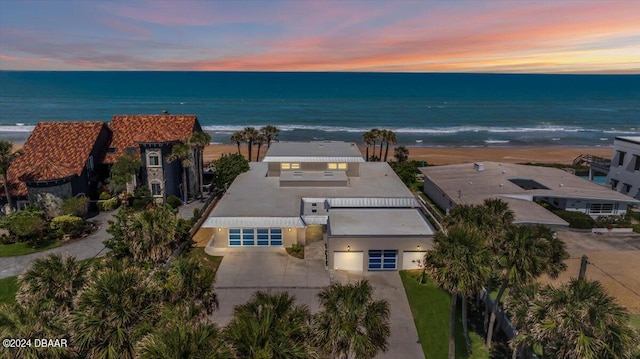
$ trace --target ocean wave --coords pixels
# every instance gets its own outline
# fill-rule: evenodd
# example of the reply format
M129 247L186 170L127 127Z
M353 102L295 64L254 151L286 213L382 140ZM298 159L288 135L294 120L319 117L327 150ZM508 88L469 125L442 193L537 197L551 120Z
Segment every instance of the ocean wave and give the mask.
M0 132L30 132L36 127L33 125L29 125L19 124L17 125L0 125Z
M508 143L511 141L509 140L492 140L490 139L482 141L488 144L501 144Z

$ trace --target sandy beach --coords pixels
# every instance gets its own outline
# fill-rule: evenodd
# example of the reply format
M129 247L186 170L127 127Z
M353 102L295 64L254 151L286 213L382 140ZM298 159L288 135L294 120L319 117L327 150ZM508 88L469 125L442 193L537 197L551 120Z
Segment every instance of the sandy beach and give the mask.
M426 147L408 147L410 159L421 161L436 165L466 163L480 161L491 161L509 163L525 163L530 162L571 164L573 160L581 154L590 154L607 158L611 157L612 147L514 147L458 148ZM204 161L208 162L217 159L224 153L237 153L237 145L216 144L207 146L204 153ZM245 144L240 150L243 155L247 156L247 148ZM257 146L252 149L252 156L254 160L257 152ZM393 158L393 147L389 148L389 157ZM261 158L266 151L266 148L261 148ZM361 148L364 154L365 148Z

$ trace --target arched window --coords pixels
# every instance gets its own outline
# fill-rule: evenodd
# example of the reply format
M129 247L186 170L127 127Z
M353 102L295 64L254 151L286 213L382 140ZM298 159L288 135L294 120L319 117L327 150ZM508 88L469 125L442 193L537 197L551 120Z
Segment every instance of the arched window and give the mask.
M155 152L148 152L147 155L147 166L150 167L159 167L161 166L160 161L160 157L159 153L154 151Z

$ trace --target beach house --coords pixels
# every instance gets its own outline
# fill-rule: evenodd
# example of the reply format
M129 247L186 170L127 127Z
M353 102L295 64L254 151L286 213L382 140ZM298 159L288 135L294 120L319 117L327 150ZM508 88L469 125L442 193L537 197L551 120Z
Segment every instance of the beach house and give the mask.
M514 224L540 224L552 226L565 226L569 224L537 203L545 202L558 209L583 212L593 217L609 215L622 215L626 212L628 205L640 203L639 201L557 168L490 162L481 162L442 166L426 167L420 169L424 176L424 193L441 208L447 212L458 204L480 204L487 198L499 198L505 200L515 215Z
M355 143L321 141L323 142L281 142L272 144L262 162L253 162L249 171L239 175L202 225L214 229L214 235L209 245L216 247L234 247L249 250L263 246L290 246L295 243L305 245L320 241L324 242L327 268L359 271L376 270L392 270L416 268L414 260L422 257L426 249L431 247L434 230L419 210L415 198L386 162L366 162Z
M616 137L614 140L614 146L611 163L607 178L607 183L614 190L636 199L640 199L640 135L633 137Z
M184 199L184 190L185 186L190 197L199 192L200 186L199 182L201 169L196 164L194 151L191 149L186 159L189 164L185 169L181 160L168 161L174 145L189 139L196 131L202 131L196 115L178 115L163 114L159 115L114 115L109 127L113 133L113 138L108 147L104 163L111 166L123 155L128 151L131 151L141 158L142 166L140 173L139 184L146 185L157 202L162 202L169 196L174 195ZM188 183L183 183L182 170L187 172L186 179Z
M99 181L106 176L106 169L102 164L111 135L110 130L104 122L42 122L37 124L25 143L23 149L24 153L13 161L7 172L7 178L14 204L19 209L30 203L39 205L51 215L58 215L64 200L73 196L82 195L89 197L97 197Z

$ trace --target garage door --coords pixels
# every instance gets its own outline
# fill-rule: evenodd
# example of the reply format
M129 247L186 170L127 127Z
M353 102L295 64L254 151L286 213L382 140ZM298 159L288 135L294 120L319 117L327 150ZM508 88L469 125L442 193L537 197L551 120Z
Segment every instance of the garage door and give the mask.
M423 260L426 253L425 251L403 251L402 269L407 270L414 269L418 269L420 268L416 262L414 261Z
M363 252L334 252L334 269L339 270L363 271Z
M368 268L370 271L375 270L397 270L397 250L369 250L369 257Z
M229 228L229 246L282 246L282 228Z

